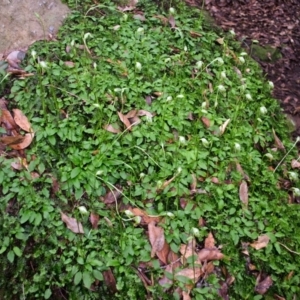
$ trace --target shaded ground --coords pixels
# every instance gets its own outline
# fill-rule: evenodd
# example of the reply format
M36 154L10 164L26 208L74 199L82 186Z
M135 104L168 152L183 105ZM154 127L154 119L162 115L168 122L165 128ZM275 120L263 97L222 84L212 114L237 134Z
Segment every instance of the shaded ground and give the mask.
M2 0L1 2L0 17L0 58L2 57L1 53L8 53L13 50L23 50L25 49L36 40L45 39L51 34L55 34L57 31L63 20L69 12L69 9L66 5L62 4L60 0L11 0Z
M294 136L300 136L300 21L300 1L296 0L266 0L262 1L252 0L205 0L205 6L209 13L224 30L229 30L234 29L237 37L250 54L260 63L268 79L274 82L274 97L279 99L284 110L295 124ZM256 40L255 44L252 40Z

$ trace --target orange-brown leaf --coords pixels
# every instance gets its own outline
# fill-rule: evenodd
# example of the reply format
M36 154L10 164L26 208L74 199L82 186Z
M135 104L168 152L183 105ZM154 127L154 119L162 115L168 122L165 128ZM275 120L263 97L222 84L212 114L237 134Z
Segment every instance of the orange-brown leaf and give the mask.
M257 240L253 243L249 245L257 250L264 248L267 246L270 240L269 236L265 234L260 236L259 236Z
M147 224L147 225L151 222L159 223L157 222L159 222L161 218L157 216L149 216L146 212L139 208L128 208L134 215L135 216L140 216L141 218L141 224Z
M77 233L84 233L82 224L79 222L74 218L69 217L65 214L62 211L61 213L61 219L67 226L72 232Z
M8 110L4 109L0 111L0 123L3 123L5 128L9 131L12 130L17 130L17 125L11 114Z
M209 236L205 239L205 244L204 244L205 246L203 247L208 248L215 248L215 240L212 233L211 232L207 235Z
M248 205L248 186L246 181L242 181L239 188L239 197L242 203L247 207Z
M14 116L14 120L17 125L22 129L27 132L32 132L31 124L30 123L28 120L28 119L21 110L17 109L13 109Z
M106 284L109 289L111 293L116 293L117 291L116 285L116 281L114 276L111 270L112 269L108 269L108 270L103 271L103 276L105 284Z
M125 125L128 130L131 130L131 124L127 117L120 112L118 112L118 115L122 123Z
M95 229L98 227L99 219L100 219L99 215L92 212L90 215L90 221L92 225L92 228Z
M275 130L273 129L272 129L275 142L276 147L281 150L285 150L285 148L283 144L276 134Z
M294 169L295 168L300 168L300 162L298 160L294 159L293 159L291 163L291 167Z
M122 132L120 130L114 127L110 124L107 125L106 126L105 124L104 129L112 133L116 133L115 134Z
M200 261L216 260L220 260L224 258L224 256L220 251L219 249L215 248L211 249L205 248L198 252L198 257Z
M154 223L153 221L148 224L149 238L152 248L151 253L151 257L154 257L157 252L162 250L164 246L165 242L164 232L163 228L159 227L155 225L155 221Z
M209 128L210 126L210 120L206 117L202 116L201 119L202 122L206 128Z

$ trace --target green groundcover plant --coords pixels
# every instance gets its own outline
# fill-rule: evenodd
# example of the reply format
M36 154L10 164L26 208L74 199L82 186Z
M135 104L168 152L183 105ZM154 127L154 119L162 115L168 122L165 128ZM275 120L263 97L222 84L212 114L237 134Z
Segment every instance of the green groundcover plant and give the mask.
M140 1L135 8L124 5L122 9L112 2L74 1L67 2L72 10L56 40L35 43L29 50L22 66L32 76L14 81L8 99L10 109L18 108L28 117L35 135L32 143L17 160L23 162L23 168L11 168L17 159L3 153L0 157L1 206L0 285L1 299L178 299L183 296L195 299L224 299L228 295L233 299L296 299L300 294L300 241L297 169L291 169L291 162L297 155L278 102L271 97L272 84L265 80L260 69L235 42L232 35L210 30L200 10L174 3L166 8L149 1ZM155 253L150 227L144 225L145 217L131 212L134 207L148 215L161 218L156 228L164 229L164 241L180 259L180 248L195 240L195 254L208 245L209 232L213 236L223 259L211 259L209 273L206 260L201 267L206 273L193 282L190 275L175 277L169 272L167 285L159 281L165 276L166 266ZM192 256L187 259L188 270L193 270L196 260ZM1 82L3 92L7 78ZM184 268L182 260L179 270Z

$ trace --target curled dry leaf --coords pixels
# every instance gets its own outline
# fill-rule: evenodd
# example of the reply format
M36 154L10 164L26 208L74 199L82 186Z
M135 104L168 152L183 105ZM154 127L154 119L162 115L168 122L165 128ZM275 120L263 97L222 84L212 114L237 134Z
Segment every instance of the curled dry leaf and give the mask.
M261 276L259 275L257 279L257 282L255 287L255 291L260 294L262 295L265 294L272 285L273 283L272 278L269 276L267 276L264 280L260 281Z
M164 232L163 228L156 226L154 221L153 221L148 224L149 238L152 248L151 253L151 257L154 257L157 252L162 250L164 246L165 242Z
M17 109L13 109L14 116L14 120L17 125L22 129L27 132L32 132L31 124L30 123L28 120L28 119L21 110Z
M193 283L196 283L199 279L203 272L199 267L194 267L196 268L186 268L181 270L175 274L175 278L178 278L176 277L180 276L186 277L193 281Z
M103 270L103 275L104 281L106 285L109 289L111 293L115 293L117 292L116 281L111 269L109 269L104 271Z
M8 146L13 149L16 150L21 150L27 148L31 143L34 137L34 134L32 133L28 133L23 136L18 136L23 138L17 143L14 142L9 144ZM9 138L7 137L2 137L5 138ZM2 141L2 138L1 139Z
M79 222L74 218L69 217L65 214L62 211L61 213L61 219L67 226L72 232L77 233L84 233L82 224Z
M209 128L210 126L210 120L206 117L202 116L201 119L202 122L206 128Z
M10 112L6 109L1 109L0 114L0 123L2 123L7 131L16 130L18 129L17 125L15 121Z
M218 260L220 260L224 258L224 256L220 251L219 249L215 248L203 248L205 249L201 249L198 253L198 257L200 261Z
M101 197L101 199L105 204L109 204L116 203L119 198L121 197L122 193L122 192L121 188L117 188L119 189L111 190L108 192L107 193L104 197Z
M120 112L118 112L118 115L121 121L126 127L128 130L131 130L131 124L128 118Z
M173 15L170 15L168 19L169 24L170 24L172 29L176 28L176 24L175 19Z
M106 130L112 133L118 134L116 133L121 133L121 130L118 129L114 127L110 124L109 125L105 125L104 128Z
M246 208L248 205L248 186L246 181L242 181L239 188L239 197L241 201L245 206Z
M96 229L98 226L99 220L100 218L98 214L92 213L90 214L90 218L89 218L93 229Z
M260 236L259 236L257 240L253 243L249 245L257 250L264 248L267 246L270 240L269 236L265 234Z
M207 248L215 248L215 240L212 233L211 232L207 235L209 236L205 239L204 247Z
M291 167L294 169L295 168L300 168L300 162L298 160L294 159L293 159L291 163Z
M276 134L274 129L272 129L273 134L275 142L276 147L281 150L285 150L285 148L283 144Z
M220 135L224 134L225 131L228 125L231 120L229 119L228 119L219 127L220 133Z

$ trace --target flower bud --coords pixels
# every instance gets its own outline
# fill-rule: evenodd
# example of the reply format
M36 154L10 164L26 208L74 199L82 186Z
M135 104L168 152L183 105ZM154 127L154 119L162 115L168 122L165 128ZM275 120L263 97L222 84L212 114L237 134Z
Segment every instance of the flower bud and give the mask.
M175 15L175 9L172 7L169 8L169 12L171 15Z
M125 213L127 217L131 218L135 216L134 215L133 212L129 210L125 210L124 213Z
M185 144L186 142L186 140L184 136L179 136L179 141L181 144Z
M298 181L299 180L298 173L291 171L292 172L288 172L290 180L294 181Z
M200 235L200 233L198 229L194 227L191 229L191 231L193 236L199 237Z
M196 69L201 69L203 65L203 61L197 61L196 64Z
M294 196L299 197L300 195L300 189L298 188L293 187L292 189L293 191Z
M177 174L180 174L182 171L182 167L178 167L177 170Z
M40 61L39 63L42 68L47 68L47 63L44 61Z
M209 144L208 140L204 138L202 138L200 139L203 145L203 146L207 147Z
M144 33L144 28L143 27L139 27L136 32L137 32L138 35L143 35Z
M140 224L142 219L141 216L135 216L133 219L136 224Z
M220 57L219 57L215 59L219 64L219 65L223 65L224 64L224 60Z
M34 60L36 58L37 52L34 50L32 50L31 52L31 56L33 57Z
M252 97L250 93L246 93L245 95L246 99L251 100L252 100Z
M140 62L136 62L135 67L137 71L141 71L142 70L142 66Z
M265 156L269 158L270 161L274 160L273 159L273 155L270 153L266 153Z
M275 88L274 87L274 83L271 81L269 81L268 84L271 89Z
M167 216L173 219L175 216L174 214L170 212L166 212L166 216Z
M217 87L220 92L225 92L226 90L224 86L222 85L218 85L218 87Z
M235 149L238 153L241 149L241 145L239 143L235 143L234 146Z
M222 71L220 75L221 78L226 79L227 78L226 73L225 71Z
M267 112L267 111L266 107L263 106L259 108L261 114L266 114Z
M166 100L167 101L171 101L172 100L172 96L168 96Z
M232 30L229 30L230 34L234 36L235 36L235 32L234 29L230 29Z
M245 60L243 56L242 56L238 57L238 58L240 62L240 63L244 64L245 62Z
M78 209L82 214L88 214L88 212L85 206L79 206Z

